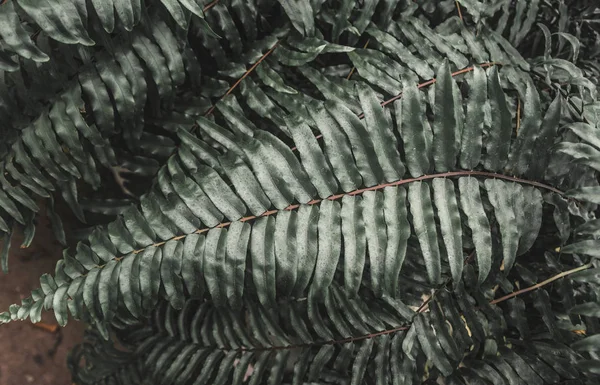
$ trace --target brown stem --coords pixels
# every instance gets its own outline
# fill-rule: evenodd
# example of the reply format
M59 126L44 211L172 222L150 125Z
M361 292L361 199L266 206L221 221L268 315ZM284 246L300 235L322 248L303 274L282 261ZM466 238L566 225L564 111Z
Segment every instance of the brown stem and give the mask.
M453 77L474 71L475 66L471 66L458 71L451 73L452 77ZM402 92L392 98L385 101L381 102L381 106L384 107L394 102L402 97ZM419 84L416 87L420 89L432 85L436 83L436 78L435 78ZM499 63L492 62L483 63L477 66L484 68L490 67L495 65L499 65ZM362 114L358 115L359 119L364 119L364 113L360 113Z
M490 172L478 171L456 171L443 173L427 175L415 178L403 179L393 182L378 185L335 195L322 199L314 199L305 204L310 205L317 204L325 200L338 200L346 196L353 196L362 194L368 191L375 191L383 189L387 187L398 186L410 183L438 178L447 178L467 176L479 176L492 178L506 180L529 185L548 190L564 196L564 192L553 187L542 183L505 175ZM274 215L281 211L287 211L299 208L301 204L293 204L281 210L277 209L270 210L260 215L243 217L238 221L245 222L267 216ZM220 228L229 226L232 222L226 222L215 226ZM196 230L197 234L208 232L210 228Z
M218 101L203 115L205 116L210 115L214 110L219 102L232 93L239 84L251 73L255 70L257 66L267 58L277 47L280 43L279 39L264 55L245 72L228 90L224 95L220 97Z
M516 119L516 135L518 135L521 123L521 100L519 96L518 101Z
M395 333L401 331L405 331L409 330L413 323L404 326L363 335L354 337L349 337L344 339L323 341L311 343L253 348L240 348L236 351L243 352L261 351L272 350L282 350L304 348L308 348L317 346L341 344L350 343ZM535 285L515 292L501 298L491 301L490 304L495 304L542 287L552 282L564 277L590 268L593 265L590 263L574 269L561 273ZM416 313L420 313L426 310L427 306L434 297L437 292L445 287L450 280L448 280L421 304ZM472 252L465 260L465 263L469 263L473 254Z
M460 20L464 23L464 21L460 4L458 0L455 1L455 2L457 10L458 15Z
M448 277L444 283L439 287L433 291L433 292L430 296L426 298L416 311L417 313L421 313L427 310L428 309L428 305L435 297L439 292L440 291L446 288L448 284L452 281L451 277ZM475 254L475 250L473 250L464 260L464 265L471 263Z
M37 322L39 323L33 323L31 324L32 326L43 330L49 333L56 333L59 329L59 325L57 324L49 324L41 322Z
M205 12L207 11L216 5L221 1L219 0L215 0L205 6L203 9L203 12Z
M346 196L356 196L368 191L375 191L394 186L399 186L410 183L438 178L450 178L466 176L495 178L533 186L560 194L564 196L564 192L553 187L542 183L505 175L490 172L478 171L455 171L442 173L426 175L415 178L403 179L393 182L382 184L345 193L335 195L322 199L314 199L305 204L310 205L317 204L325 200L338 200ZM247 222L262 217L274 215L281 211L287 211L299 208L301 204L293 204L281 210L277 209L270 210L258 215L246 216L238 220L241 222ZM162 241L141 249L135 250L134 254L140 253L148 247L159 247L168 241ZM211 227L195 230L194 234L201 234L210 231ZM215 228L224 228L230 226L232 222L224 222L215 226ZM170 239L175 240L183 239L187 235L181 235ZM118 257L117 260L123 257Z
M395 333L401 331L405 331L409 329L410 325L386 330L364 335L336 340L320 341L312 343L299 344L274 346L254 348L246 348L242 347L237 349L238 352L248 352L274 350L287 350L313 347L327 345L335 345L355 342ZM227 350L226 348L221 350Z
M475 66L471 66L455 72L450 75L453 77L474 71ZM387 100L380 103L382 107L386 106L401 98L403 94L401 93L392 98ZM419 84L418 83L417 88L420 89L429 86L436 83L436 79L435 78ZM479 64L479 66L483 68L490 67L496 65L500 65L499 63L491 62ZM365 117L364 112L358 115L358 118L362 120ZM320 134L315 136L316 139L320 139L324 135ZM296 151L297 147L293 146L291 149L292 151ZM351 72L349 76L353 73Z
M536 290L546 285L566 276L585 270L591 267L592 265L590 262L577 268L560 273L539 283L523 289L517 291L504 296L500 298L494 300L489 303L492 304L496 304L507 300L517 296L531 291Z
M349 80L352 76L354 73L356 69L357 68L353 66L351 70L347 76L346 79ZM366 49L368 47L370 40L369 38L364 45L363 48L364 49Z

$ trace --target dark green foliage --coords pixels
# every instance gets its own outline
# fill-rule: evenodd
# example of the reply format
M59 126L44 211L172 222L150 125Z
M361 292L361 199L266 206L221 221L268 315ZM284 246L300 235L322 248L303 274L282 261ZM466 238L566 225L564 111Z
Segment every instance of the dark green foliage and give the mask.
M59 241L67 241L52 200L59 194L80 220L96 225L63 254L52 277L46 273L31 296L0 315L1 322L30 318L39 322L42 310L53 310L61 326L71 317L90 324L89 339L73 352L69 364L77 384L303 384L324 383L347 384L592 384L598 381L599 251L597 211L600 167L597 42L598 6L582 1L393 1L223 0L211 3L192 0L69 2L49 9L21 0L0 7L0 33L12 62L6 65L4 104L31 101L30 108L1 117L8 122L22 122L1 156L0 228L4 233L3 268L14 224L24 227L27 244L33 237L40 198L47 199ZM122 188L123 194L105 193L114 183L108 170L129 172L133 182ZM38 93L34 71L53 64L50 88ZM46 46L23 32L40 27ZM68 52L71 64L67 69L57 52Z

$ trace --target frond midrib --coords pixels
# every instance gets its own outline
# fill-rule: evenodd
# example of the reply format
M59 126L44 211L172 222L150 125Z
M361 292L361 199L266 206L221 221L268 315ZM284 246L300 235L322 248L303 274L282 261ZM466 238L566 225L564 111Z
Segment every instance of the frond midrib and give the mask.
M557 194L564 197L565 192L549 185L539 182L520 178L493 172L465 170L425 175L416 178L402 179L397 181L364 188L345 193L338 194L322 199L318 198L310 201L304 204L292 204L283 209L275 209L269 210L259 215L244 216L235 222L249 222L264 217L275 215L281 212L294 210L303 205L316 205L324 201L328 200L332 201L339 200L346 196L353 196L360 195L368 191L375 191L382 190L387 187L400 186L411 183L430 180L437 178L448 178L471 177L499 179L531 186L546 190ZM216 228L227 228L234 222L226 221L211 227L200 228L191 233L179 235L169 239L161 241L133 251L127 254L117 256L112 260L119 261L128 256L138 254L151 247L160 247L170 241L176 241L184 239L188 236L194 234L202 234ZM102 269L106 264L96 266ZM87 273L81 276L83 277L87 276ZM571 197L567 199L573 200Z

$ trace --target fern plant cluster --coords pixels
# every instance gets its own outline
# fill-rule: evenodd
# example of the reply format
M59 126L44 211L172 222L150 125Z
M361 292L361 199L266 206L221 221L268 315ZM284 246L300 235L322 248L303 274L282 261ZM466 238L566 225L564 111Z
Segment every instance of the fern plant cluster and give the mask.
M3 233L2 266L6 272L13 231L24 231L24 248L34 240L36 221L44 210L65 250L53 273L41 276L39 289L0 315L1 323L28 319L39 323L43 310L52 311L61 326L71 318L88 324L85 340L71 352L68 364L76 384L596 384L600 375L600 219L595 219L600 198L600 104L597 100L600 9L595 1L493 0L248 0L44 0L7 0L0 5L0 115L3 139L0 149L0 229ZM81 224L74 234L64 229L56 204L67 206Z

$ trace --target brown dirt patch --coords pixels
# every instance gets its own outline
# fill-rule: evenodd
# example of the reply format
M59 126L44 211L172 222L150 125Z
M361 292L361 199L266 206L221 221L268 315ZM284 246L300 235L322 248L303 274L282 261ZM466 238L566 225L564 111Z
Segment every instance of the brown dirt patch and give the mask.
M33 325L29 322L13 322L6 325L0 325L0 338L2 349L0 349L0 385L24 385L28 384L45 385L71 385L71 377L66 365L67 354L72 347L82 340L84 326L82 324L71 319L67 326L52 332ZM9 275L0 274L0 312L7 310L10 304L19 302L29 294L31 290L39 287L39 277L44 273L53 273L56 261L62 256L62 247L56 242L43 217L38 226L33 244L28 249L20 249L21 236L14 237L9 258ZM51 326L57 325L53 314L49 312L43 316L43 322Z

